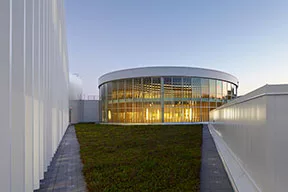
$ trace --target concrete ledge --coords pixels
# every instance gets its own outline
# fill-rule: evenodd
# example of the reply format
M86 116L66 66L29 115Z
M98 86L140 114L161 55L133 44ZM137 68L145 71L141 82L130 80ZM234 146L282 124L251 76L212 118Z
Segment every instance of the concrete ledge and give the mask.
M208 123L208 127L210 132L212 136L219 154L221 158L229 178L231 183L233 187L236 192L261 192L261 191L257 186L253 179L252 179L239 161L237 157L236 156L227 145L223 139L221 133L214 129L213 125Z

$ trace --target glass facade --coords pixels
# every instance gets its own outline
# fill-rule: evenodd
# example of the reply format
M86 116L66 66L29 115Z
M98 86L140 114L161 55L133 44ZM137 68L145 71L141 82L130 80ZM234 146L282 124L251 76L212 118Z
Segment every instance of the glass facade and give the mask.
M220 80L191 77L144 77L142 78L122 79L105 83L100 86L100 94L102 118L102 122L107 123L162 123L193 122L203 122L209 120L209 111L237 97L237 86L234 84Z

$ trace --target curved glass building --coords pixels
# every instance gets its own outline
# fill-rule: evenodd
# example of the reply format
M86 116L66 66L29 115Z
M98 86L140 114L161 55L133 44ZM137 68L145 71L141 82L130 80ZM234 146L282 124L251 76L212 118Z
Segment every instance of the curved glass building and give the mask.
M209 120L209 111L233 99L237 96L238 81L237 78L227 73L208 69L184 67L147 67L143 68L136 68L117 71L105 74L99 78L99 83L101 107L101 118L103 123L167 123L204 122Z

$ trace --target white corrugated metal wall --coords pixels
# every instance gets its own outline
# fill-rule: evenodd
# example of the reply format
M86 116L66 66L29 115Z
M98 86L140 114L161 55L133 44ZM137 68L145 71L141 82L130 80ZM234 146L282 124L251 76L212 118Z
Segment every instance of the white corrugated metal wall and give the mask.
M287 120L288 108L288 85L266 85L210 112L211 130L216 133L214 139L216 138L215 142L219 149L225 164L238 191L260 191L264 192L279 191L287 191L288 185L287 181L288 175L288 138ZM224 145L218 142L223 140Z
M0 99L0 121L1 125L0 132L0 150L1 154L0 173L0 181L1 191L13 191L17 192L26 191L31 191L38 188L40 179L43 179L46 170L68 125L68 81L69 83L67 48L66 45L66 36L63 0L0 0L0 86L1 90Z

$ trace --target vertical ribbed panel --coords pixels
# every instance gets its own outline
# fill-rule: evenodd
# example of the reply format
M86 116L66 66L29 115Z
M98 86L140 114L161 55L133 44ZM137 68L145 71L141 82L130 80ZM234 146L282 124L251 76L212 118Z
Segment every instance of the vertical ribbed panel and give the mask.
M25 71L24 54L24 18L24 0L12 0L12 23L9 25L12 25L12 42L10 42L12 46L12 50L10 72L11 75L10 80L10 97L11 101L10 105L11 115L11 146L11 179L12 183L11 187L11 191L22 191L25 184L24 180L25 172L25 107L25 101L24 88L25 82L24 75Z
M39 96L39 178L42 179L44 178L44 170L43 155L44 157L43 149L44 139L43 135L43 131L44 123L43 124L44 118L43 119L44 115L43 109L44 111L43 91L43 70L44 66L43 59L44 55L43 50L44 50L43 45L44 40L43 31L43 1L39 1L39 26L39 72L38 70L39 76L39 88L38 92Z
M11 8L10 10L11 3L10 5L10 0L0 0L0 28L1 32L0 37L0 85L1 89L0 100L1 111L0 120L1 124L0 133L0 142L1 156L0 171L1 169L0 176L0 185L2 191L11 191L11 183L10 185L11 177L11 163L10 159L11 153L10 145L11 141L11 129L9 120L10 116L10 105L9 107L10 99L10 64L11 60L10 59L10 16Z
M33 36L34 42L34 47L33 52L34 56L33 67L33 100L34 108L33 112L34 116L33 137L33 164L34 168L33 169L34 173L33 178L34 176L34 188L38 188L39 186L39 138L39 127L40 129L39 116L39 52L40 54L39 47L39 31L40 33L39 26L39 2L41 1L34 1L34 11L33 9L34 17L34 23L33 28L34 32Z
M33 96L32 87L33 83L32 78L33 67L32 62L32 48L33 46L32 41L33 35L32 37L33 31L33 0L25 0L26 3L25 6L24 20L25 24L25 47L24 51L25 61L25 184L26 182L25 189L27 191L33 191L33 160L32 162L33 154L33 134L32 136L33 130Z
M0 3L0 78L0 87L2 91L0 95L0 102L1 110L0 120L1 124L0 135L0 149L1 153L0 174L0 181L1 191L9 192L13 191L18 192L24 191L29 192L39 188L40 180L44 178L44 174L57 148L68 125L68 68L67 49L66 42L63 0L1 0Z

